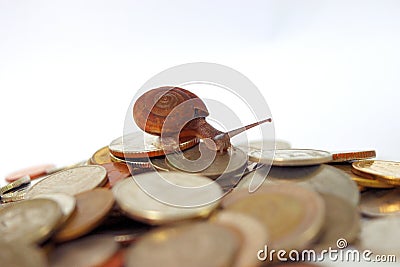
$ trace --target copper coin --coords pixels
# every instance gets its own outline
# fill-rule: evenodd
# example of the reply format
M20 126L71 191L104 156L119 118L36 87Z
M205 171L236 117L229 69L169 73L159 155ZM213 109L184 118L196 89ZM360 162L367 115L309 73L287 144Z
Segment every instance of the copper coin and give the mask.
M123 136L113 140L109 146L110 153L117 157L122 158L143 158L159 156L165 155L166 152L162 146L159 136L152 135L142 132L135 132ZM195 146L200 141L196 138L179 143L179 148L182 150Z
M114 186L117 182L131 176L131 173L127 165L123 163L114 162L108 163L107 163L99 165L106 169L107 173L108 182L110 183L110 187Z
M47 174L49 170L51 170L55 168L55 164L45 164L41 165L33 166L23 169L19 170L10 174L5 177L6 182L12 182L24 176L29 176L32 180Z
M110 152L108 146L105 146L95 152L91 158L90 161L91 164L95 164L99 165L107 163L111 163L112 161L110 156Z
M314 246L315 247L321 250L323 249L327 249L330 247L336 247L337 240L344 238L349 244L355 241L359 234L360 230L360 216L357 208L344 199L331 194L320 194L324 200L326 211L325 216L325 220L323 228L320 236Z
M332 162L343 162L357 160L375 158L376 156L376 151L374 150L366 150L364 151L359 151L339 152L332 152Z
M360 209L363 214L368 216L375 217L389 215L400 215L400 189L386 189L384 190L372 190L365 192L361 194Z
M76 211L63 227L56 233L55 238L56 241L61 242L75 239L91 231L103 221L112 208L114 203L114 200L112 192L103 188L96 188L96 189L76 195Z
M127 250L125 261L126 267L144 266L149 267L174 267L178 266L193 267L211 267L232 266L234 258L240 246L240 239L234 231L226 227L214 224L201 222L194 223L162 229L157 229L145 235L135 244Z
M113 237L105 235L99 236L94 235L60 245L51 253L49 258L50 266L57 267L87 266L98 266L106 262L117 252L118 248L118 244L114 242Z
M104 263L97 266L100 267L123 267L124 265L124 255L125 251L123 250L119 250L118 252L114 254L111 258Z
M324 223L325 207L323 200L317 193L297 185L272 185L259 188L256 192L250 194L247 190L242 190L230 193L240 195L224 205L230 211L242 213L253 217L261 222L269 233L270 240L269 245L275 249L301 249L306 247L317 238Z

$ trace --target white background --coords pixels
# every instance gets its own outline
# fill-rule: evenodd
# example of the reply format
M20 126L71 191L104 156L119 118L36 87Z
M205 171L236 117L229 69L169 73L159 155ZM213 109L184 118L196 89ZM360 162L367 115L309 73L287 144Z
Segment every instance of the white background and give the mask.
M213 62L229 66L241 72L253 81L263 93L273 114L277 137L291 142L293 147L316 148L330 151L369 148L376 149L380 159L400 160L398 133L400 129L398 105L400 94L400 1L394 1L178 1L14 1L0 0L0 119L1 131L0 178L19 168L41 163L54 163L60 166L89 158L97 150L122 134L125 114L132 98L139 87L155 74L175 65L200 61Z

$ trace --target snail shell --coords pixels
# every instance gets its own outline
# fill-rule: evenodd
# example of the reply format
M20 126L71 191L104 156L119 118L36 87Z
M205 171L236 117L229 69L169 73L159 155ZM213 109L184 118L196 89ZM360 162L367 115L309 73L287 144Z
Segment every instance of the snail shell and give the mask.
M156 135L171 136L178 134L180 138L189 137L208 138L212 139L216 136L224 135L224 133L214 128L206 122L205 118L209 115L207 108L203 101L196 95L189 91L182 88L166 86L150 90L138 98L133 107L133 117L139 128L148 133ZM229 135L224 138L221 138L215 142L217 150L224 150L230 147Z

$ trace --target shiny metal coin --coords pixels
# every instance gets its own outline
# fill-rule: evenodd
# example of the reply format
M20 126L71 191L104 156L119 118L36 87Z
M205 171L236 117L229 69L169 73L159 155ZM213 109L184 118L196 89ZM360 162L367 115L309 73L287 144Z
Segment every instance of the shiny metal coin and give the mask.
M400 215L400 189L386 189L384 190L370 190L365 192L361 194L361 198L359 207L361 212L365 215L373 217L377 217L389 215Z
M188 172L192 174L201 175L213 178L217 178L221 176L230 176L233 174L237 174L244 171L247 166L248 158L246 154L241 150L237 148L231 147L228 151L220 153L221 152L216 153L213 160L206 156L202 156L200 150L200 146L195 146L195 147L188 149L178 156L173 158L175 160L171 161L169 157L174 157L171 155L165 159L167 164L171 170ZM203 145L204 151L213 155L215 152L208 149L203 143L199 145ZM192 171L191 167L204 166L201 171ZM184 159L189 160L185 163Z
M349 164L332 164L331 166L335 167L345 172L350 176L353 181L357 183L358 186L360 186L368 188L392 188L395 186L386 183L382 181L376 179L375 176L360 172L355 169Z
M182 173L174 172L156 173L158 172L149 172L135 176L135 178L122 180L115 185L112 189L115 198L119 206L127 215L136 220L150 224L158 225L192 218L208 216L219 204L219 200L222 196L222 190L217 184L208 178L201 176L193 176Z
M36 195L33 199L49 199L55 201L59 206L60 207L63 214L63 218L61 224L68 220L75 210L76 205L76 201L75 197L62 193L51 193L47 194Z
M93 190L84 192L76 195L76 210L69 220L65 223L59 231L55 234L54 239L59 242L62 242L78 238L89 232L99 225L105 218L108 215L114 204L114 200L113 195L110 190L103 188L97 188Z
M303 166L316 165L332 161L332 154L326 151L307 149L292 149L274 150L267 150L253 149L249 151L249 159L253 161L267 164L271 164L274 166Z
M376 151L374 150L366 150L362 151L350 151L344 152L346 151L340 152L331 152L332 154L332 162L346 162L356 160L368 159L377 157L376 156Z
M322 231L316 243L313 247L319 250L335 248L339 239L343 238L350 244L356 240L360 232L361 227L360 224L360 216L357 208L347 201L332 194L321 194L324 201L326 210L324 223Z
M55 230L59 225L63 217L61 209L56 202L48 199L31 199L33 200L22 201L6 207L0 210L0 235L2 240L11 242L15 240L27 243L40 243L48 238Z
M400 162L387 161L377 160L365 160L363 161L359 161L352 164L353 168L363 173L370 174L374 176L378 179L383 181L389 184L396 185L400 185Z
M400 257L400 230L400 216L388 216L380 218L377 219L364 221L359 239L360 239L360 244L361 249L365 250L369 250L373 252L373 255L395 255L397 258Z
M32 198L38 195L50 193L63 193L71 195L75 195L80 193L86 191L93 189L105 183L107 179L106 178L106 171L103 167L96 165L86 166L77 167L58 172L48 176L36 184L32 186L25 196L27 198Z
M22 242L15 242L17 241L9 242L5 242L2 240L0 240L0 258L1 266L18 267L44 267L48 266L47 258L41 250L33 245Z
M126 267L146 266L147 267L174 267L178 266L193 267L211 267L232 266L233 261L236 253L240 247L240 239L231 229L215 224L198 222L164 229L157 229L142 237L137 243L127 250L125 260Z
M55 267L89 266L100 266L113 256L117 252L118 248L118 244L114 241L114 237L105 235L99 236L94 235L60 245L55 250L51 252L50 257L50 266Z
M221 211L216 214L212 217L210 221L217 224L235 229L241 236L242 244L234 263L232 266L235 267L253 267L260 266L263 262L259 260L255 256L259 250L269 243L268 236L266 229L261 222L252 217L241 213L228 211Z
M344 199L357 206L360 198L359 192L356 183L352 180L348 174L334 167L325 164L321 165L304 167L272 167L262 185L285 184L294 183L321 193L326 193L335 195ZM261 180L265 177L252 177L255 176L260 176L259 172L254 172L244 177L237 187L240 188L248 188L252 179Z
M315 192L306 189L297 185L280 185L263 186L254 193L250 193L244 189L232 192L225 197L230 200L224 202L224 207L230 211L242 213L253 217L260 221L265 227L269 234L270 241L268 245L274 249L302 249L307 247L317 238L324 223L325 211L325 206L322 198Z
M116 139L111 142L109 146L110 153L119 158L140 158L153 157L158 156L165 155L165 151L161 144L159 136L151 135L144 132L135 132L123 136ZM192 147L200 141L196 138L188 141L183 142L179 144L179 148L182 150Z
M6 193L14 190L18 188L23 186L27 186L31 181L30 176L28 175L26 175L8 184L7 185L0 188L0 196Z
M96 151L93 155L90 160L90 164L95 164L99 165L108 163L112 162L111 155L110 157L110 152L108 146L105 146Z

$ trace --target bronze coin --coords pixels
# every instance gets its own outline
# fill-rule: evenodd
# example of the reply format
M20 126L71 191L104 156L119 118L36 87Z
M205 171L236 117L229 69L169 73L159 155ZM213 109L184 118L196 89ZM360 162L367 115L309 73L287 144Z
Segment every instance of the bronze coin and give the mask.
M6 176L5 179L8 182L12 182L17 180L23 177L24 176L29 176L31 180L35 179L47 174L50 171L55 168L55 164L45 164L41 165L33 166L16 171Z
M56 234L54 238L56 241L61 242L75 239L91 231L103 221L112 208L114 203L114 198L112 192L107 189L101 188L96 188L96 189L76 195L76 211L66 223Z
M110 187L114 186L117 182L131 176L131 173L127 165L123 163L115 162L109 162L111 163L100 164L106 169L107 173L107 176Z
M367 150L363 151L359 151L339 152L332 152L332 162L342 162L351 161L355 160L368 159L376 157L376 151L374 150Z

